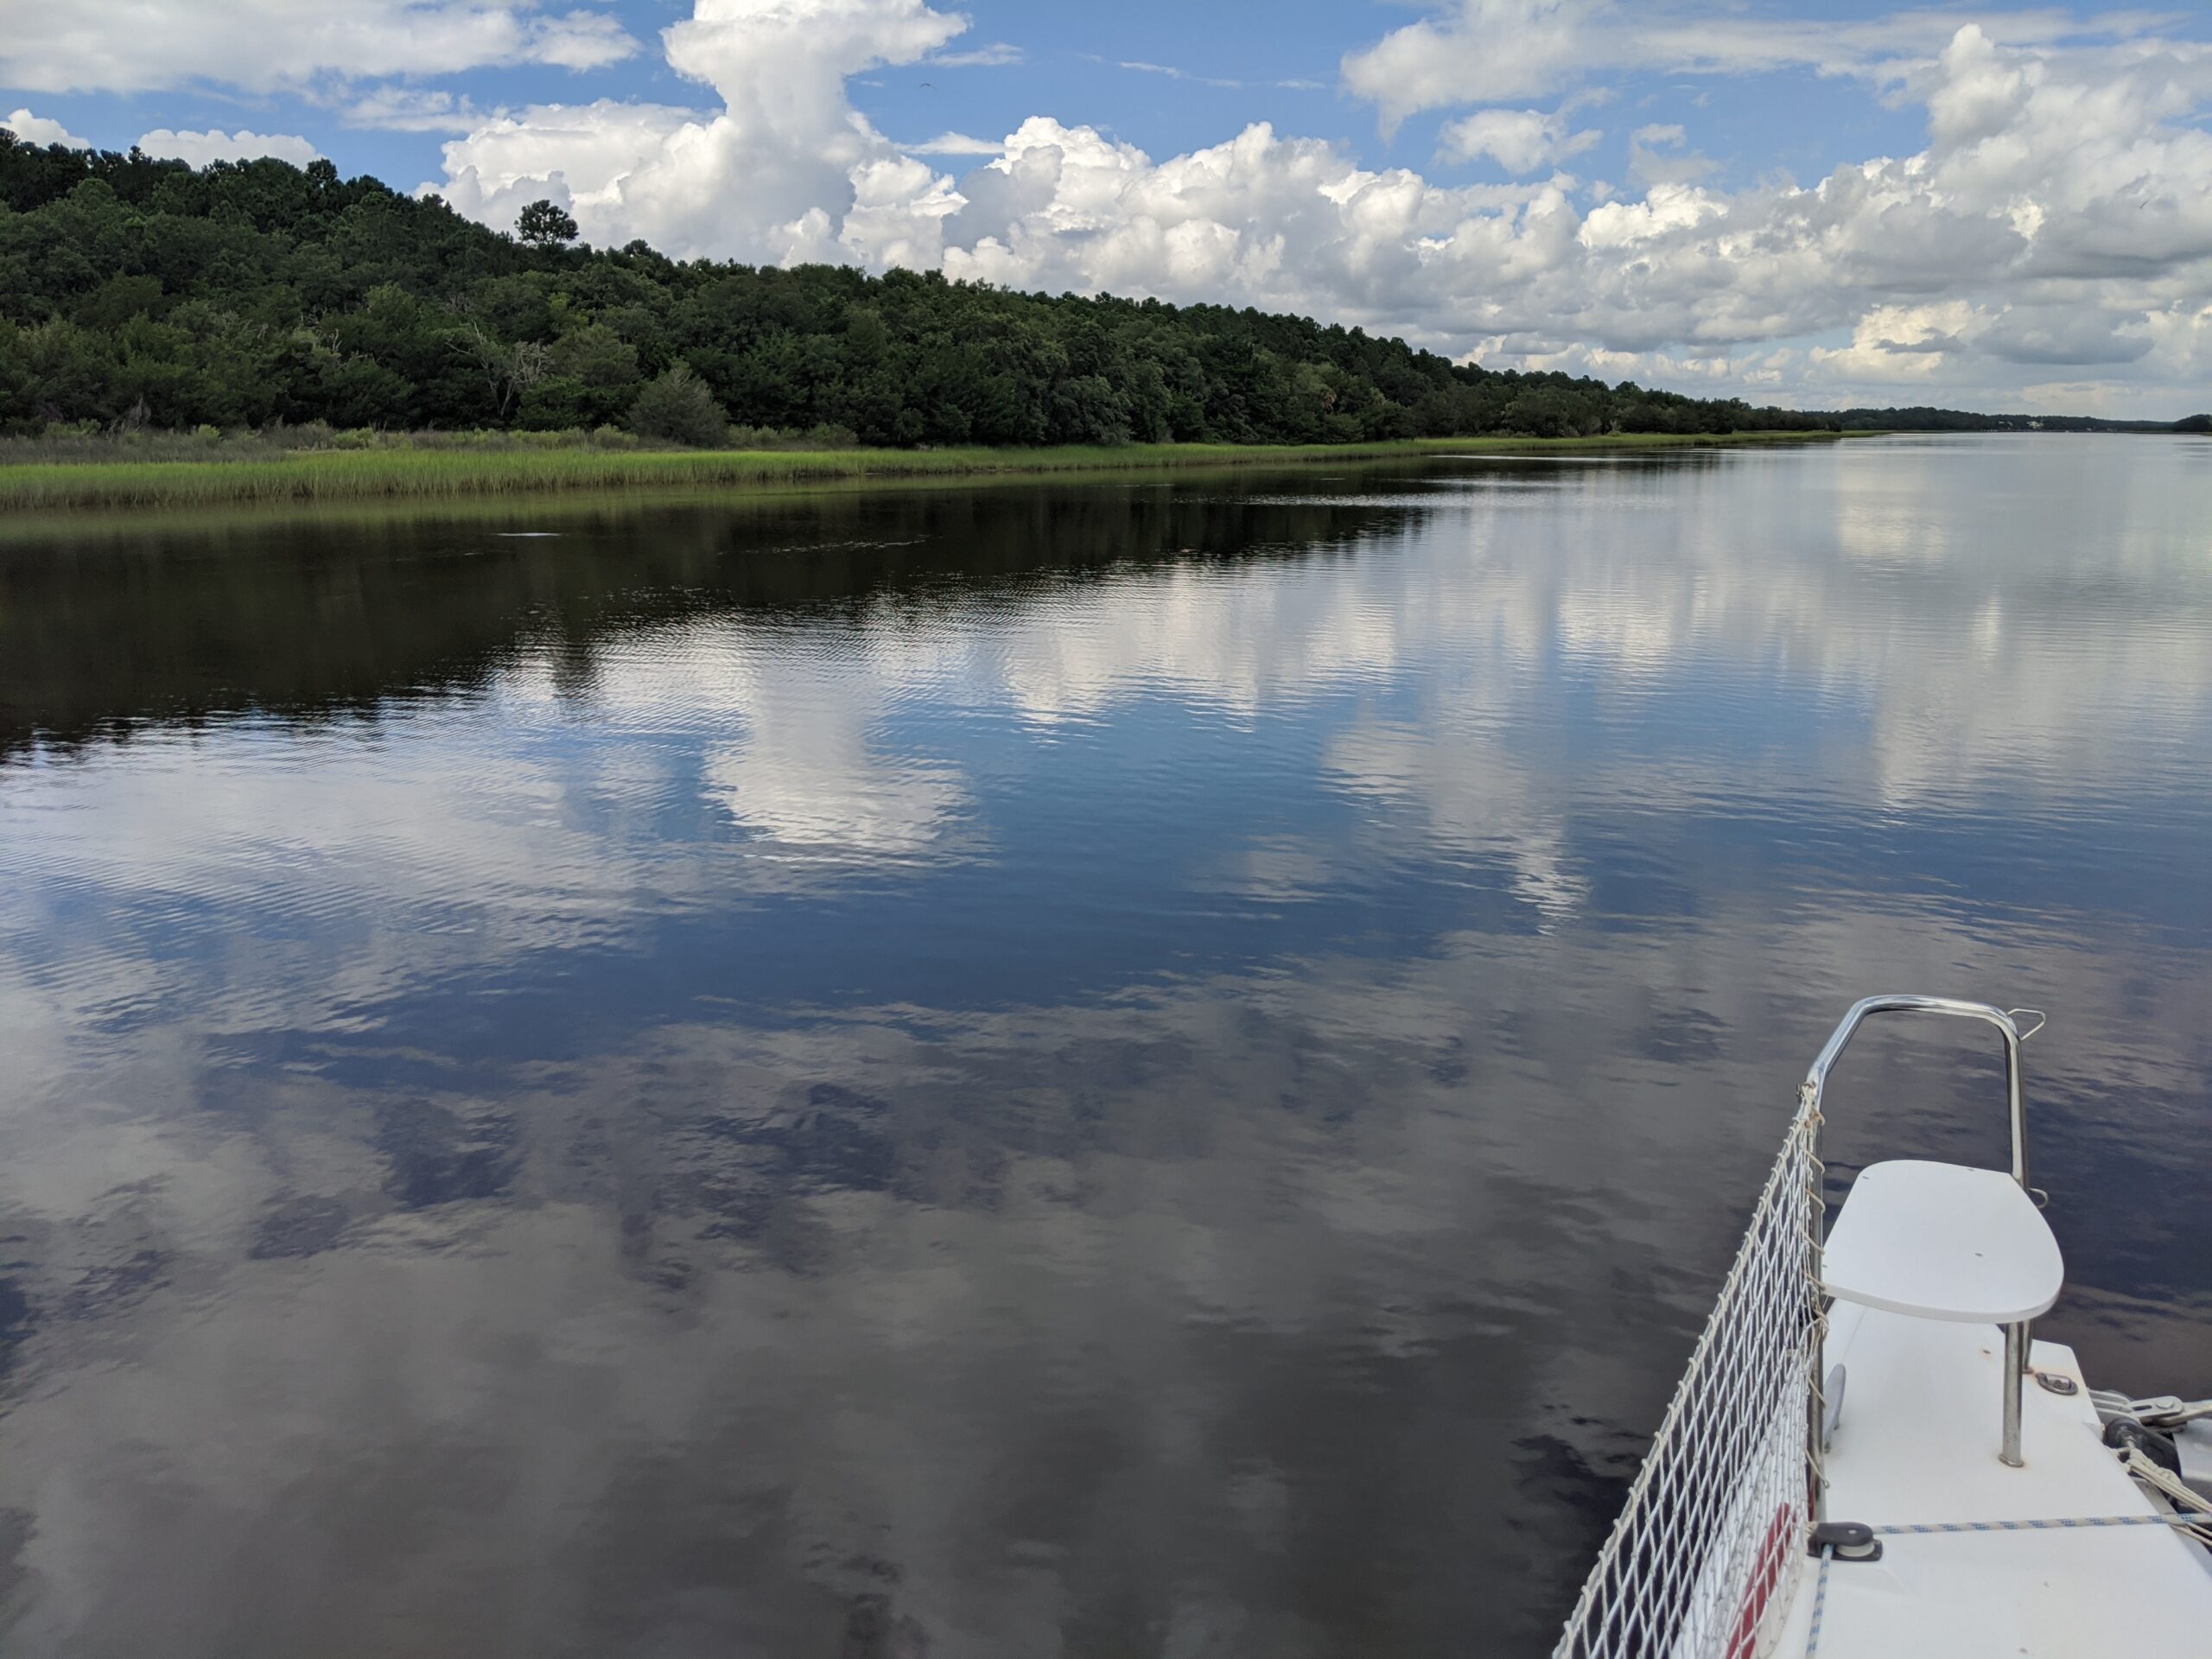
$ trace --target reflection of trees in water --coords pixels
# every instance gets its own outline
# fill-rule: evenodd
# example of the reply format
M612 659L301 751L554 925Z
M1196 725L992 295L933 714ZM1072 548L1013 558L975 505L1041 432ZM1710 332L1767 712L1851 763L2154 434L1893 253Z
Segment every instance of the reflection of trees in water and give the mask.
M125 736L130 724L257 709L293 718L365 714L394 694L473 690L526 645L549 652L557 685L582 690L604 642L640 625L739 612L839 615L884 596L955 594L1159 562L1298 558L1403 524L1413 508L1265 496L1245 478L1236 482L798 497L708 505L510 508L500 517L253 520L157 536L99 531L0 553L0 753L30 744ZM516 536L507 526L550 527L550 537Z

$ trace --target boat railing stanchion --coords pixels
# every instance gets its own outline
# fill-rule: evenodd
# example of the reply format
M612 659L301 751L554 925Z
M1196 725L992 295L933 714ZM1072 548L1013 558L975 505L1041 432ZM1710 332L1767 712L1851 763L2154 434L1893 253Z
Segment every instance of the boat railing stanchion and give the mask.
M2021 1320L2006 1326L2002 1461L2014 1468L2023 1466L2021 1426L2023 1391L2031 1354L2030 1321ZM2020 1033L2008 1011L1997 1020L2004 1041L2010 1123L2012 1130L2013 1179L2032 1200L2034 1192L2029 1179Z
M1820 1084L1809 1076L1799 1090L1799 1131L1806 1137L1805 1151L1807 1281L1812 1316L1808 1323L1806 1458L1808 1531L1826 1520L1827 1484L1823 1459L1827 1414L1824 1402L1825 1295L1821 1287L1825 1205L1822 1161L1820 1156Z

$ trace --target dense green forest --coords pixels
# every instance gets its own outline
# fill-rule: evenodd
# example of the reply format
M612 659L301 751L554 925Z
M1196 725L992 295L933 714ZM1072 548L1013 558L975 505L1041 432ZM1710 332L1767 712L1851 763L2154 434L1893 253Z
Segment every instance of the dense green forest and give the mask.
M1833 429L1834 419L1557 375L1486 372L1357 329L1220 307L1014 293L923 273L670 260L640 242L614 251L574 246L575 225L548 205L509 237L367 177L343 180L329 162L214 163L200 169L140 155L26 145L0 129L0 432L298 426L433 429L626 428L656 439L718 445L730 427L881 445L1117 443L1129 442L1318 442L1502 434L1543 436Z

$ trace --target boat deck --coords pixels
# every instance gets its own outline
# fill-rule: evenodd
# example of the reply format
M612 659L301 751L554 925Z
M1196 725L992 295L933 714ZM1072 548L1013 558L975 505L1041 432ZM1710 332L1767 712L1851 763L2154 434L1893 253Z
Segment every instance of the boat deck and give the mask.
M2074 1380L2076 1393L2056 1395L2031 1380L2022 1399L2022 1468L2009 1468L1999 1458L2005 1335L1996 1325L1940 1322L1839 1302L1834 1310L1823 1368L1845 1365L1844 1405L1827 1454L1829 1519L1877 1526L2063 1520L2166 1514L2101 1443L2100 1422L2071 1350L2040 1341L2031 1349L2034 1370ZM1816 1651L1821 1659L2136 1659L2136 1656L2212 1654L2212 1554L2165 1525L1886 1535L1880 1560L1830 1564ZM1808 1651L1821 1563L1807 1556L1774 1654L1792 1659Z

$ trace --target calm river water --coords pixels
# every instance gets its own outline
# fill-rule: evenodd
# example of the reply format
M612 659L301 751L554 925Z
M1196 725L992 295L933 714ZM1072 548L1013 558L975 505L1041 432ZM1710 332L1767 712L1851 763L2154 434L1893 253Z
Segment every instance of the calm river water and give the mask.
M1847 1003L1871 989L1935 990L2050 1010L2028 1052L2034 1149L2071 1281L2043 1333L2077 1344L2101 1383L2212 1390L2212 443L2154 438L1999 437L1611 459L1464 460L1207 479L373 517L0 527L0 1637L10 1655L215 1656L1313 1656L1544 1653L1688 1353L1814 1050ZM1836 1175L1878 1155L2002 1155L1994 1049L1890 1028L1855 1047L1832 1097Z

